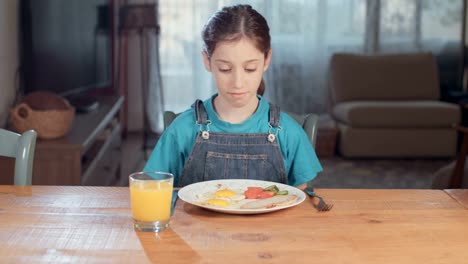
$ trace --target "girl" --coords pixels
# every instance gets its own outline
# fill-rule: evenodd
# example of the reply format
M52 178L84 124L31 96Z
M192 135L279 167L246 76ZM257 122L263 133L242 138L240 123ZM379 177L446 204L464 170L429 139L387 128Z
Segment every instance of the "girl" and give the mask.
M269 27L264 17L248 5L236 5L220 9L209 19L202 32L204 47L202 53L205 69L212 73L219 93L204 101L197 100L190 109L180 114L165 131L159 140L144 169L146 171L162 171L171 172L175 177L175 186L184 186L195 182L218 179L257 179L284 183L304 189L306 182L312 180L322 168L304 131L293 118L281 112L278 107L269 103L262 97L265 87L262 77L270 64L272 53L270 42Z

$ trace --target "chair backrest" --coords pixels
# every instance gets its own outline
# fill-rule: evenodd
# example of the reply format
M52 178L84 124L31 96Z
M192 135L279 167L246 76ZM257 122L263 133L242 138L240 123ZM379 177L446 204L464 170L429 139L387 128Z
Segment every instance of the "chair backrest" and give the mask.
M318 115L312 113L304 115L300 115L292 113L286 113L296 120L299 124L305 131L309 139L309 140L313 147L315 147L315 145L317 134ZM166 129L172 122L177 116L178 114L175 113L171 111L165 111L163 116L164 124L164 129Z
M12 157L16 159L15 160L14 185L32 185L32 177L33 163L35 148L37 133L33 130L26 131L22 134L18 134L4 129L0 129L0 156Z
M164 129L165 130L179 114L177 114L171 111L165 111L163 115Z
M318 126L318 122L319 116L316 114L311 113L303 115L299 115L294 113L287 112L288 116L289 115L296 120L306 133L312 146L315 148L317 134Z

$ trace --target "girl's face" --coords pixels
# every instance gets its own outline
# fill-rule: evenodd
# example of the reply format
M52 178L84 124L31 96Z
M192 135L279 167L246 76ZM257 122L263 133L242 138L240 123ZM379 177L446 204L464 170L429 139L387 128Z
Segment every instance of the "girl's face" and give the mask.
M205 67L208 71L212 73L217 86L219 99L226 103L235 107L241 107L258 103L256 93L262 79L263 72L265 72L270 64L271 50L265 58L264 53L258 50L250 39L244 37L237 41L226 41L218 43L210 59L204 51L203 56Z

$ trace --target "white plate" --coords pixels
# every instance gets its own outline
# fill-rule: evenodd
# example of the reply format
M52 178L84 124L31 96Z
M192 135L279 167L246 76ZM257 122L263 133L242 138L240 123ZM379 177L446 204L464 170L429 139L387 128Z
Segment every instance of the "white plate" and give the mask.
M284 209L297 205L304 201L306 196L302 190L291 186L279 183L266 181L243 179L231 179L227 180L215 180L200 182L188 185L179 190L178 194L179 198L188 203L211 210L224 213L237 214L255 214L266 213ZM200 204L200 195L209 192L213 192L219 189L220 184L224 187L234 190L247 190L247 187L260 187L265 188L272 185L276 185L280 191L287 190L289 194L297 195L297 199L294 203L283 206L273 207L274 208L254 209L226 208ZM253 201L253 199L247 199L242 201L244 203L249 201Z

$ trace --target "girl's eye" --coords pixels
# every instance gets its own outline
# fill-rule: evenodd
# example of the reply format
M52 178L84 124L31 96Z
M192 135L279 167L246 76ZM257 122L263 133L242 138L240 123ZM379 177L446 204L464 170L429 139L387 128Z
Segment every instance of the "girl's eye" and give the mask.
M224 72L225 73L230 71L230 69L219 69L220 72Z
M245 69L246 72L254 72L258 69Z

